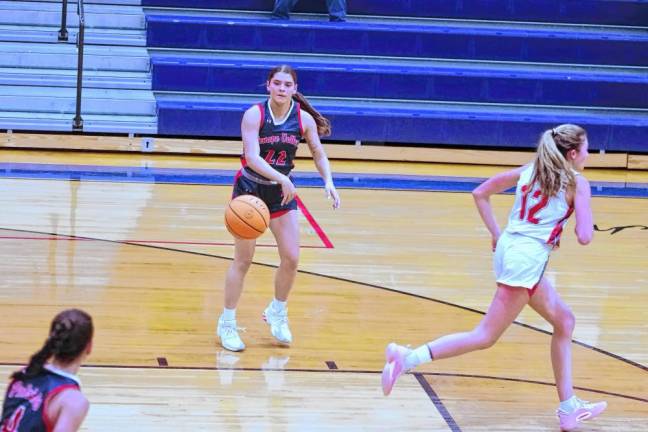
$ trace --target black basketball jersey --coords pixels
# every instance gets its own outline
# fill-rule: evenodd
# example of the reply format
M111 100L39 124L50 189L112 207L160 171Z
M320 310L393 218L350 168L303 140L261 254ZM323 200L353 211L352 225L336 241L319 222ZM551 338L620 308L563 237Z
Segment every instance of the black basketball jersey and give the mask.
M14 380L10 383L5 396L2 413L2 419L0 423L0 432L46 432L53 429L53 425L48 424L45 414L46 408L52 397L66 389L81 389L78 380L73 376L47 365L42 372L34 377L23 380Z
M293 100L288 113L284 121L280 123L275 123L268 101L258 104L261 114L261 120L259 132L259 136L260 156L273 168L287 176L294 167L294 160L297 148L303 136L303 128L301 120L301 115L300 104ZM256 176L263 178L260 174L254 173L246 164L245 158L243 154L242 159L242 163L246 170L253 172Z

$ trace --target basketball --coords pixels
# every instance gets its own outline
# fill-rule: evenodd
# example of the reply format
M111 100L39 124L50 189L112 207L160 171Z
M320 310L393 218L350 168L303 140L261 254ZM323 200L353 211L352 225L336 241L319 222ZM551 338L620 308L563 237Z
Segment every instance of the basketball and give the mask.
M270 216L269 211L265 203L257 197L252 195L241 195L231 200L228 205L225 212L225 224L229 232L235 237L241 239L255 239L265 232L269 225Z

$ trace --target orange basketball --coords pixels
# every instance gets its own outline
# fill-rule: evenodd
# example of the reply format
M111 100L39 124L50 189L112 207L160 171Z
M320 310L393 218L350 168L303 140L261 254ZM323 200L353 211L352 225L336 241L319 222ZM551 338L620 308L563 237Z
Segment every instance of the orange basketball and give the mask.
M270 216L269 211L265 203L257 197L252 195L241 195L231 200L228 205L225 212L225 224L229 232L235 237L241 239L255 239L265 232L269 225Z

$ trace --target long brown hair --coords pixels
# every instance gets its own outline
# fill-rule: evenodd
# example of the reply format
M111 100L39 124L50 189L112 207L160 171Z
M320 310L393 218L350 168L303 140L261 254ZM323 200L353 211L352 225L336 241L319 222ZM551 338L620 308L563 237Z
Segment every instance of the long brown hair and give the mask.
M51 323L49 335L41 349L32 355L29 363L25 369L16 372L12 374L12 379L23 379L32 377L39 374L43 369L45 362L52 356L63 363L68 363L74 361L86 349L92 338L94 330L92 320L89 314L78 309L69 309L61 312L55 317Z
M299 103L301 107L313 117L317 126L318 134L320 137L329 136L331 133L331 126L330 121L315 109L309 102L302 93L296 92L292 99L296 100ZM279 65L270 70L267 80L269 83L276 73L283 72L291 75L295 84L297 84L297 73L290 65Z
M534 170L531 180L531 184L538 182L542 194L549 197L556 195L561 189L575 186L575 174L566 156L570 150L579 150L586 136L586 132L582 127L572 124L562 124L544 132L540 139L534 163Z

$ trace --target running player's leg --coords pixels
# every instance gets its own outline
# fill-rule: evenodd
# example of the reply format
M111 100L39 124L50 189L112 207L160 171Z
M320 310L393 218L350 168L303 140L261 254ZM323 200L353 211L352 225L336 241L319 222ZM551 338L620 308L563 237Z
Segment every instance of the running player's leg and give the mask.
M578 399L574 394L572 376L572 336L575 325L575 318L570 308L561 298L547 278L543 277L529 303L532 308L552 325L554 329L551 342L551 360L560 403L557 413L563 430L569 430L575 428L579 422L597 416L608 406L605 402L591 403Z
M428 347L435 360L445 358L452 357L476 350L485 349L491 347L516 318L529 300L528 289L520 287L512 287L502 284L498 284L497 290L486 314L482 320L472 331L447 335L428 343Z
M512 287L499 283L494 297L486 314L480 323L471 331L446 335L413 350L409 350L394 343L389 344L386 351L386 364L383 370L382 380L383 390L385 395L389 394L394 383L401 374L421 364L434 360L452 357L476 350L485 349L493 345L516 318L529 300L528 289L519 287Z

